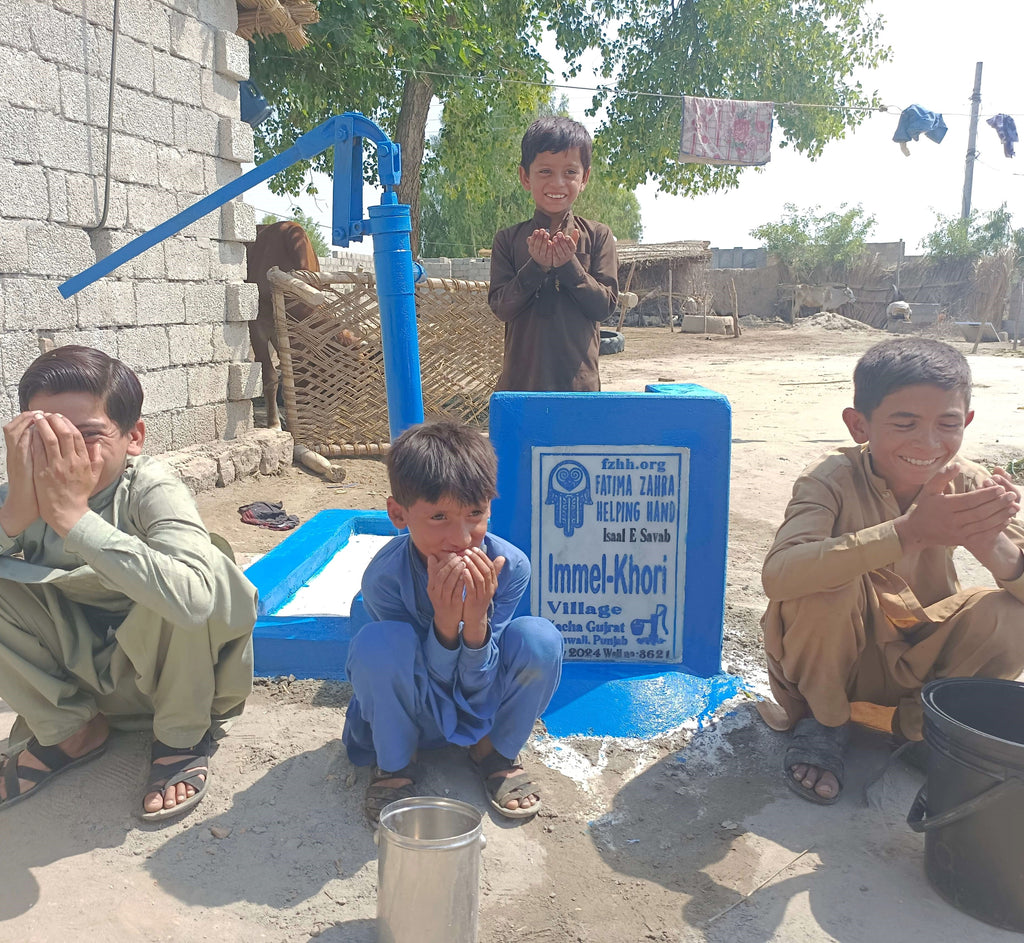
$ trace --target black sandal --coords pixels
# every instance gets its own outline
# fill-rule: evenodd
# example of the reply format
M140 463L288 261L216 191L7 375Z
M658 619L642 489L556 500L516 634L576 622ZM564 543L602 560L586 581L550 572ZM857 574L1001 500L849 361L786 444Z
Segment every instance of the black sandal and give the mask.
M826 726L811 717L805 717L795 724L792 739L784 755L783 772L786 785L803 798L817 804L830 805L838 801L842 791L845 774L844 757L849 738L849 723L834 728ZM821 796L812 788L808 788L793 777L793 767L799 765L812 766L835 775L839 787L836 795L830 798Z
M375 823L379 821L380 814L384 807L395 801L416 796L417 792L415 781L419 770L415 763L410 763L401 769L393 772L386 771L375 765L371 771L370 780L364 796L364 809L371 822ZM411 782L398 786L383 786L379 783L393 779L407 779Z
M154 739L151 750L151 767L144 797L156 792L163 793L168 788L183 782L196 790L195 794L178 803L174 807L150 812L143 810L139 816L146 821L163 821L182 815L197 806L205 796L210 782L209 757L212 751L211 737L208 732L194 747L174 748ZM160 765L154 761L177 756L178 761Z
M540 809L542 802L539 795L540 788L522 768L520 755L510 760L495 750L479 761L471 759L482 780L491 806L499 813L507 818L522 819L533 817ZM510 799L519 800L537 794L538 800L527 808L507 808L504 803ZM520 771L504 777L497 777L493 774L516 769Z
M79 757L71 757L58 745L42 746L33 736L23 749L50 769L44 770L19 766L18 758L21 754L6 757L0 767L0 772L5 782L6 798L0 800L0 812L36 793L47 783L60 774L94 759L103 754L107 747L106 741L91 751ZM25 780L36 784L22 793L19 780Z

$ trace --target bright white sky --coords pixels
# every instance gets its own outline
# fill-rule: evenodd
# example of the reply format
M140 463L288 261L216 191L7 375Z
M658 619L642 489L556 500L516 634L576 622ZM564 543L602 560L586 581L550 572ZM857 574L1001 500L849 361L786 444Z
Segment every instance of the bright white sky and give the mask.
M1024 140L1013 160L1005 157L996 133L984 120L999 111L1013 116L1024 139L1024 4L1019 0L975 0L968 4L946 0L876 0L874 7L886 16L885 40L893 49L892 61L861 77L866 90L876 89L895 114L873 114L846 139L829 144L817 162L774 146L772 161L761 170L745 169L738 189L691 199L660 194L652 184L639 189L645 243L704 238L717 247L755 246L750 229L780 217L787 202L828 211L859 203L877 219L872 241L905 240L910 254L934 225L935 214L959 215L963 190L970 107L976 61L984 63L971 206L983 212L1007 203L1017 226L1024 226ZM940 145L924 138L908 144L912 156L905 157L892 139L901 109L913 104L942 113L949 130ZM287 214L296 199L275 197L263 185L248 192L247 200L260 209ZM324 224L330 223L330 185L326 182L316 203L303 197L298 204ZM584 115L591 93L566 89L570 113L593 129L595 122ZM585 74L570 81L579 87L597 83ZM352 246L356 252L372 252L369 240ZM379 202L379 195L366 192L365 202ZM428 135L437 131L435 116L428 127Z

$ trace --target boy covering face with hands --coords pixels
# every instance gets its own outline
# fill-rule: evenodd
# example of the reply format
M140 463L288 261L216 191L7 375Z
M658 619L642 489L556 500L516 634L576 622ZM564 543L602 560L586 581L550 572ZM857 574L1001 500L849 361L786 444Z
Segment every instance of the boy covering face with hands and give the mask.
M547 619L513 615L528 585L531 565L522 551L487 530L490 502L496 493L496 458L490 443L476 430L455 422L443 421L411 427L393 443L387 462L392 493L386 504L392 524L407 531L384 546L368 565L362 580L362 598L372 621L361 627L352 642L345 670L355 692L347 710L343 739L353 763L373 766L364 806L371 821L391 801L416 795L417 751L452 744L468 747L494 810L510 818L532 817L540 807L539 790L517 758L557 686L561 673L562 643L560 632Z

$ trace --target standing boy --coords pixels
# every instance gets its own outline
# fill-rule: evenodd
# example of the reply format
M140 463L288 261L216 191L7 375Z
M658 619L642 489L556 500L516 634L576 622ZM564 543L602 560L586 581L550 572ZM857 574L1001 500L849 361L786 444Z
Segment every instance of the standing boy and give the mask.
M110 724L153 727L150 777L138 813L149 821L182 815L202 800L208 787L212 728L241 712L252 685L252 634L257 593L239 569L213 546L189 492L165 464L141 455L146 430L140 418L143 393L137 376L121 362L89 347L61 346L42 355L31 364L19 383L20 414L4 426L8 482L0 491L0 695L18 714L0 770L0 812L30 796L59 774L104 752Z
M533 122L522 139L519 180L537 205L533 219L497 232L492 249L488 304L505 326L504 364L496 389L522 391L600 391L599 367L600 323L614 311L618 291L617 264L614 236L606 225L574 216L572 206L589 181L592 145L590 135L582 125L565 117L546 117Z
M512 617L529 583L530 565L523 551L487 531L490 501L496 494L496 457L491 445L477 430L450 420L411 427L393 443L387 461L391 492L386 505L392 524L409 532L393 539L374 556L362 578L362 595L371 619L353 638L345 669L355 692L347 710L343 739L353 763L373 766L364 808L374 822L385 804L416 794L416 751L452 744L467 746L494 809L508 818L531 818L540 808L539 790L517 757L560 681L562 636L549 620L530 616Z
M783 763L785 783L804 798L825 805L837 801L841 790L852 700L895 707L892 733L901 741L922 739L921 687L932 679L951 676L1016 678L1024 666L1024 527L1017 518L1021 494L1001 468L992 472L958 457L965 427L972 421L970 368L960 352L938 341L906 337L882 342L864 353L854 370L854 405L842 413L856 447L844 448L808 467L797 481L783 522L764 564L763 581L770 603L762 622L771 686L781 710L761 712L776 729L796 727ZM963 547L991 572L1000 589L961 589L951 556L956 546Z

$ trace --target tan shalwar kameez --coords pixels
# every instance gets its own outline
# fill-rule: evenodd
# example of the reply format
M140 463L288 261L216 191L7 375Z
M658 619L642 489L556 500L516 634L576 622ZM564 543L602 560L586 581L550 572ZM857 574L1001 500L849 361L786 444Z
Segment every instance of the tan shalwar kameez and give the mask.
M19 715L9 741L8 753L15 754L33 733L43 745L53 745L72 735L100 711L116 726L152 726L155 736L170 747L194 746L211 726L211 721L240 714L252 685L252 633L256 612L256 590L239 569L212 545L190 493L165 464L148 457L131 458L119 480L89 500L90 510L63 539L39 519L14 539L0 531L0 695ZM6 499L6 484L0 488L0 500Z
M902 512L884 480L873 474L867 445L841 449L805 469L797 481L782 524L763 566L763 584L770 601L762 622L771 688L788 721L772 725L784 730L809 713L826 726L838 726L849 720L853 700L897 707L898 729L908 739L920 739L922 718L919 691L928 680L949 676L1015 679L1024 667L1024 575L1010 582L997 581L1001 589L961 589L953 563L952 548L931 547L917 553L904 553L893 522ZM952 482L956 494L977 489L988 474L981 466L961 461L966 470ZM1024 528L1018 516L1006 529L1016 546L1024 548Z

